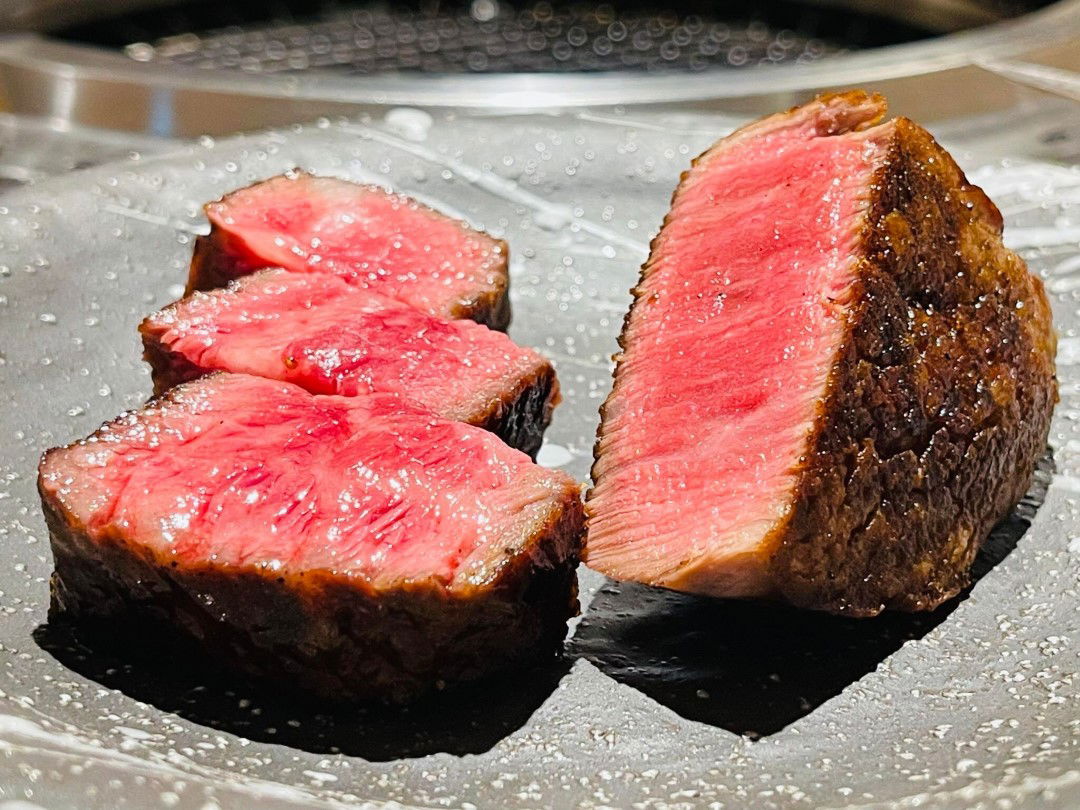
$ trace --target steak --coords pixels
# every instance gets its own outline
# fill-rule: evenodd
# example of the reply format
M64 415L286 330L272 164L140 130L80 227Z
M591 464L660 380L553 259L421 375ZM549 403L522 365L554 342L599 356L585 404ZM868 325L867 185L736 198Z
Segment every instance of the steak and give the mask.
M1001 213L923 128L902 117L885 123L882 97L855 92L829 96L738 130L701 155L683 178L638 283L623 332L612 392L603 407L590 495L585 560L609 576L720 597L763 597L854 616L872 616L884 609L928 610L962 590L980 543L1025 492L1046 442L1051 412L1057 398L1050 308L1041 283L1001 241Z
M267 267L281 267L296 272L323 272L336 275L355 285L367 287L440 317L470 319L504 331L510 320L507 244L410 199L375 186L358 185L344 180L292 171L236 191L205 207L212 231L196 241L187 292L223 287L233 279Z
M241 372L292 382L316 394L360 395L375 391L401 394L444 417L484 427L525 453L535 454L560 393L552 365L537 352L516 346L507 336L470 321L447 321L327 274L299 274L271 268L240 279L225 289L196 293L147 318L140 326L147 360L152 366L156 393L214 370Z
M555 653L577 608L575 571L583 519L578 486L567 475L539 467L486 431L438 417L389 393L354 397L313 395L294 385L247 375L218 373L177 387L142 408L108 423L86 440L46 453L39 468L39 485L55 559L50 617L113 619L128 615L171 624L246 672L290 682L326 697L406 699L446 681L464 680Z

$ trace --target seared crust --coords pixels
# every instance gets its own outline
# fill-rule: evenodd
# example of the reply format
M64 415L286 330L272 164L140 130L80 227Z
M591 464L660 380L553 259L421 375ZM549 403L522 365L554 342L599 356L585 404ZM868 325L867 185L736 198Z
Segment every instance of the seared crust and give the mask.
M971 185L949 154L921 127L902 117L890 123L889 159L876 178L844 343L830 379L796 491L790 522L778 534L770 572L779 593L796 604L860 616L874 615L883 609L930 610L967 585L969 568L984 538L1028 489L1038 457L1044 450L1057 391L1054 363L1056 345L1044 285L1001 243L1002 215L979 188Z
M194 242L192 259L184 295L189 295L196 291L205 291L225 287L233 280L261 269L261 265L255 257L242 254L231 235L212 223L209 235L198 235Z
M490 402L488 410L469 423L493 432L510 446L520 450L534 458L542 443L543 435L550 422L554 408L562 399L554 368L546 361L502 396Z
M206 372L200 367L190 362L184 354L170 350L148 330L148 317L140 323L139 330L143 346L143 357L150 367L154 395L157 396L176 386L203 376Z
M448 584L428 580L408 583L392 589L377 590L365 581L325 570L280 576L256 567L232 568L205 563L195 566L157 558L152 552L115 535L96 542L39 485L54 558L49 619L149 619L167 632L171 627L201 642L210 652L241 671L306 689L331 700L385 699L399 703L449 682L464 681L554 655L566 634L566 621L578 611L576 574L583 520L579 492L570 486L515 548L485 564L482 575Z
M470 300L459 302L450 313L450 317L457 319L466 319L474 321L497 331L506 332L512 320L512 312L509 294L509 272L508 267L509 245L503 240L497 240L500 246L500 259L493 269L497 277L495 287Z
M846 308L845 334L799 468L788 515L762 542L762 596L785 599L799 606L856 616L873 616L885 609L929 610L961 591L969 581L969 567L990 530L1026 492L1045 445L1057 392L1054 362L1056 343L1044 287L1017 255L1002 246L1002 214L923 128L901 117L889 123L889 158L872 184L870 211L857 255L857 282ZM886 109L882 96L856 91L819 97L818 134L833 135L878 124ZM774 124L775 117L747 126L716 146ZM601 408L600 438L607 404L618 392L624 367L619 361L611 394ZM655 238L640 279L650 274L657 244ZM618 344L625 350L629 311ZM674 200L690 174L683 172Z
M204 291L227 286L232 280L267 267L268 263L248 250L242 241L212 223L210 233L196 238L184 296L200 290ZM500 249L491 262L489 269L495 280L491 288L483 291L473 298L458 302L446 316L458 319L469 319L499 331L507 331L512 315L509 294L508 246L506 242L471 228L463 223L458 223L462 229L480 234L498 245ZM417 207L435 217L447 219L446 215L414 201ZM222 197L220 201L225 202L230 196L246 189L239 189ZM255 187L265 180L247 187Z

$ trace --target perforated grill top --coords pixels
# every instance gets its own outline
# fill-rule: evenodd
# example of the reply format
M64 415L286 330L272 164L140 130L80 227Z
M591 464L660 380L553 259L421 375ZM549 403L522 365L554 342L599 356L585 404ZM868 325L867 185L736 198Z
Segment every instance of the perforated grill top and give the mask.
M695 71L718 66L735 68L770 63L810 62L848 49L849 43L817 35L820 12L804 13L786 25L734 4L714 5L710 13L594 5L553 6L545 1L515 8L492 0L475 0L469 5L422 7L373 6L325 11L315 19L240 24L199 33L190 32L127 45L125 52L139 61L164 61L207 68L265 72L284 72L323 69L359 74L398 72L455 73L630 70L645 71L672 70Z

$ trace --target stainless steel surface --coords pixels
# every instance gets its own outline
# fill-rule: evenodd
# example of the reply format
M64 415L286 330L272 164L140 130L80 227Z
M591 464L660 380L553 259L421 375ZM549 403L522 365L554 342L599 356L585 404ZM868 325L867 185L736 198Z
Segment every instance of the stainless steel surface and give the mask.
M1048 93L1080 102L1080 73L1070 70L1049 67L1016 60L996 59L979 60L978 66L1018 84L1037 88Z
M0 592L0 808L64 808L430 807L453 808L961 808L1074 808L1080 804L1080 610L1080 169L1080 107L1034 92L1020 91L1015 125L1004 129L996 115L958 121L936 131L1006 213L1006 237L1048 282L1059 332L1062 397L1051 432L1056 472L1044 469L1028 503L998 531L970 597L931 615L860 622L615 588L588 571L582 575L584 609L563 665L445 695L401 713L370 710L338 714L221 674L196 656L161 650L151 639L125 649L44 627L50 558L34 487L34 467L42 449L86 434L119 410L139 404L151 389L134 330L137 319L179 293L204 199L294 165L392 185L509 239L516 339L553 357L565 392L540 460L586 478L599 403L609 387L610 354L647 241L660 222L679 172L736 118L709 113L637 111L490 116L399 110L342 124L324 123L190 147L168 157L124 161L11 191L0 199Z
M989 79L976 65L989 59L1022 59L1053 67L1080 67L1080 0L1062 0L1042 10L1014 19L912 43L845 54L807 64L767 65L737 70L708 69L688 75L681 71L639 75L624 72L451 75L341 75L317 70L294 73L246 73L242 70L207 70L159 61L138 62L118 52L31 35L17 35L0 40L0 103L12 113L53 118L84 125L176 137L226 133L295 121L402 105L444 109L539 110L609 106L670 107L677 105L741 113L760 113L795 102L820 89L874 83L898 99L903 110L924 120L1009 109L1014 100L1002 82Z
M0 113L0 190L15 185L36 182L51 176L127 157L134 152L147 157L179 146L175 142L136 134L73 126L58 122Z

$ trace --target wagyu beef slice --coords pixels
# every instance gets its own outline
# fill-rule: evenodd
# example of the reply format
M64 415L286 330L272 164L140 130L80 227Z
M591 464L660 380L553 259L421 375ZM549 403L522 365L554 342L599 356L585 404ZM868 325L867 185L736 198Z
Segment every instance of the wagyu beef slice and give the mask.
M152 366L156 393L214 370L241 372L292 382L318 394L360 395L375 391L398 393L443 416L484 427L525 453L536 453L558 397L558 386L552 365L537 352L517 346L505 335L469 321L447 321L326 274L296 274L273 268L239 279L224 289L192 294L144 320L140 327L147 359Z
M327 272L358 286L367 287L440 317L470 319L503 331L510 322L506 244L408 198L374 186L360 185L339 179L292 172L240 189L205 207L212 228L209 235L196 240L187 293L224 286L233 279L267 267L281 267L296 272Z
M38 479L55 557L50 616L110 618L125 614L162 619L200 640L219 657L249 672L287 680L332 698L408 697L444 681L467 679L555 652L577 607L575 571L582 519L579 490L570 477L537 466L484 430L436 417L392 395L315 396L291 384L240 374L215 374L186 384L106 425L87 440L45 454Z
M598 436L586 553L587 564L615 577L717 596L784 598L794 604L862 616L890 608L930 610L963 588L979 544L1024 492L1043 449L1056 393L1052 320L1042 284L1001 241L1001 214L926 131L904 118L883 123L884 99L854 92L834 95L748 126L715 144L685 174L641 276L621 339L622 351Z

